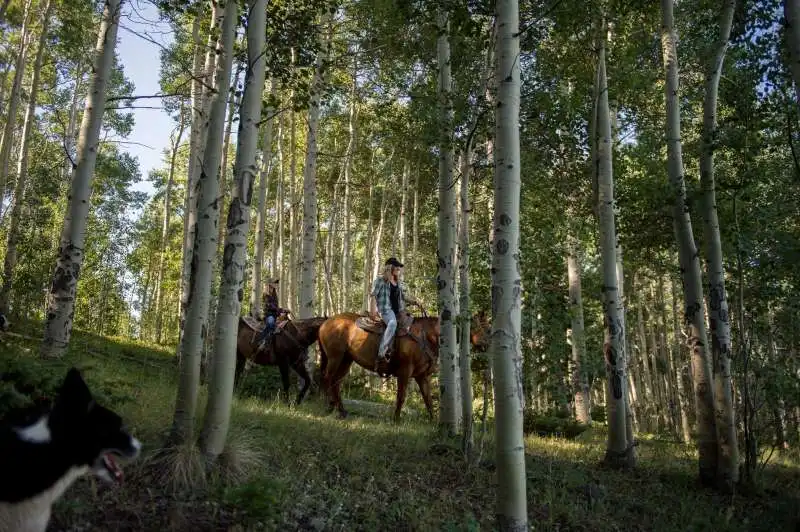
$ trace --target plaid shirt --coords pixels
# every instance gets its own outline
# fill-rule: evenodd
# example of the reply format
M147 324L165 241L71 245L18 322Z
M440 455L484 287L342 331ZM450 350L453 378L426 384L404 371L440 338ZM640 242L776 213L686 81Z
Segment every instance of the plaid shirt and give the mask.
M382 316L388 311L392 310L390 294L391 294L391 283L383 279L383 277L379 277L374 280L371 293L376 299L377 310ZM402 281L397 284L399 291L399 312L405 312L405 285Z

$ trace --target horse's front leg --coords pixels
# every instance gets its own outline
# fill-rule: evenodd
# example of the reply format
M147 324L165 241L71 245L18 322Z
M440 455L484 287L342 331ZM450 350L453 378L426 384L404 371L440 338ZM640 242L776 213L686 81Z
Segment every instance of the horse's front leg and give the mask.
M409 379L410 379L409 371L401 370L398 374L398 383L396 405L394 417L395 422L399 422L401 411L405 401Z
M283 398L288 405L289 401L289 389L290 385L289 374L289 366L288 362L285 357L279 355L278 360L278 364L281 376L283 391Z
M432 405L431 388L430 379L429 375L422 375L415 378L424 401L424 403L428 413L430 421L434 421L433 403Z

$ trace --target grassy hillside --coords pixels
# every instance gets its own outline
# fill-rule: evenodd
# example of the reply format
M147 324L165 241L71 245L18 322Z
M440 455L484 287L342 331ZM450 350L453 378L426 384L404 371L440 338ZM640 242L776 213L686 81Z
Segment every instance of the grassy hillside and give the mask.
M424 417L409 413L398 426L390 422L389 410L363 410L343 421L326 414L317 397L299 407L288 407L275 400L277 368L267 368L261 377L246 383L245 388L267 390L268 398L240 397L234 404L234 424L230 451L226 456L233 479L206 479L189 492L173 493L163 474L175 470L174 464L155 463L154 455L170 423L175 393L175 364L171 351L78 332L66 359L56 363L38 361L35 340L7 335L0 340L0 405L23 404L40 396L49 397L70 364L79 367L99 400L118 410L145 445L145 459L127 466L124 485L110 488L87 479L78 482L56 508L50 530L492 530L496 479L490 438L479 465L467 468L455 442L442 440ZM681 445L642 436L638 450L641 465L636 472L622 473L601 469L604 435L599 426L570 441L532 436L526 439L529 510L532 530L800 530L800 470L789 454L779 456L764 470L761 490L727 499L697 487L695 452ZM415 389L408 409L420 408ZM34 323L26 334L34 338L40 331ZM197 458L188 452L181 456L182 463Z

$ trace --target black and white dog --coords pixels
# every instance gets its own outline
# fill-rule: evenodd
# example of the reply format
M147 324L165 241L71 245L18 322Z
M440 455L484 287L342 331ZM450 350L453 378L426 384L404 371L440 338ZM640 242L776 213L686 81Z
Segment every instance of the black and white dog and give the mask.
M87 386L77 369L73 368L68 372L53 407L47 412L25 423L5 421L0 424L0 531L43 532L47 527L53 503L66 491L75 480L89 472L108 482L121 480L122 472L117 463L117 457L132 459L138 455L141 447L139 441L123 430L120 416L95 402Z

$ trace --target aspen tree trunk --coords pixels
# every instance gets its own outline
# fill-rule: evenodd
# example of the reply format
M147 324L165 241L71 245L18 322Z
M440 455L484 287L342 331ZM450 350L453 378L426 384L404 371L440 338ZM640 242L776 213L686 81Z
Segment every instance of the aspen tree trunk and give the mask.
M624 290L625 282L624 274L622 246L618 235L617 234L615 249L616 272L617 276L619 305L620 309L621 325L621 338L623 346L623 350L626 355L625 359L625 363L627 379L626 381L628 388L630 387L629 364L627 336L625 308L626 310L626 302ZM628 393L625 398L626 424L626 437L629 448L633 446L634 441L633 428L633 414L630 403ZM616 109L612 123L614 127L612 131L612 155L613 153L613 147L616 137ZM630 453L636 453L632 447Z
M576 237L570 236L568 240L568 256L567 261L571 323L572 334L571 341L573 370L572 375L572 384L577 422L591 424L587 378L583 366L586 359L586 342L584 328L584 318L581 289L580 245Z
M230 142L234 118L236 111L240 108L242 96L238 85L244 65L238 61L230 90L231 101L228 104L226 125L223 140L221 168L220 169L220 190L219 194L221 207L220 214L220 219L226 219L227 213L225 208L226 202L226 198L229 194L228 177L228 161L230 150ZM218 249L223 243L226 232L225 224L220 224L219 228Z
M418 269L418 261L417 257L418 247L419 198L419 169L417 166L414 188L413 203L412 226L412 263L411 261L412 269L416 277Z
M186 308L186 326L180 345L180 369L175 411L170 439L177 443L192 441L199 384L202 349L207 335L207 323L218 230L219 204L219 175L228 86L233 58L234 38L238 20L237 2L228 0L216 5L220 8L218 24L222 31L214 54L220 59L216 63L215 86L209 93L209 112L204 124L206 143L202 162L199 168L196 227L190 230L194 237L193 249L189 280L188 304Z
M385 220L387 205L386 189L384 185L382 188L382 197L381 202L379 222L377 226L373 243L374 243L372 257L373 255L373 267L372 278L374 279L380 274L382 261L380 253L382 236Z
M349 138L344 164L344 204L343 209L344 213L342 269L341 281L342 279L340 310L345 311L350 310L350 290L352 279L351 218L351 168L356 146L357 90L358 65L356 56L353 61L352 88L351 86L349 122L348 124Z
M630 467L635 465L632 443L627 440L627 415L626 411L627 397L626 357L624 335L624 317L617 273L616 248L617 244L612 154L612 135L608 101L608 91L605 62L605 36L601 36L598 57L598 77L600 90L599 94L597 127L598 185L598 213L603 279L603 299L605 338L604 351L607 380L606 390L607 398L608 437L605 460L612 467ZM603 22L600 32L606 30Z
M288 284L287 305L293 309L296 308L298 280L297 255L297 237L296 233L298 220L298 204L296 189L296 114L294 110L290 110L289 126L290 130L289 138L290 160L289 183L289 223L288 246L288 261L287 267Z
M800 106L800 0L784 0L784 14L786 30L786 42L789 53L790 61L790 68L795 85L796 97L796 105ZM734 7L734 1L727 0L724 5L721 21L726 20L727 12L733 13ZM723 50L719 62L721 71L722 59L726 50ZM727 49L727 39L725 39L725 44Z
M14 191L9 208L8 228L2 280L2 286L0 290L0 311L7 315L9 310L9 301L12 288L13 276L17 261L17 255L16 251L19 238L19 225L27 182L28 162L31 131L34 126L40 78L44 51L47 43L53 0L45 0L44 12L38 45L33 70L28 102L20 142L17 169L17 178Z
M181 108L179 116L179 124L178 129L173 139L168 176L164 196L164 209L161 239L159 249L159 262L157 276L158 281L156 301L155 339L159 345L162 341L163 305L164 278L166 254L169 241L169 230L171 214L172 188L173 188L175 171L177 156L184 130L185 124L183 114L183 108Z
M438 299L440 323L439 355L440 365L440 427L449 434L458 433L460 421L457 417L457 356L456 329L454 321L455 275L453 264L455 256L455 196L453 188L453 111L451 88L452 83L451 76L449 33L449 14L441 8L437 14L437 53L438 75L439 123L439 192L437 261L438 265Z
M46 358L60 358L65 352L71 336L77 284L82 263L87 219L90 204L91 184L97 156L99 137L106 101L106 90L108 79L112 71L117 32L122 0L106 0L95 52L94 72L85 106L78 143L77 165L72 177L70 198L62 229L59 251L48 300L44 336L41 348L41 355Z
M317 55L314 74L311 85L308 115L307 146L304 166L303 185L303 221L300 288L297 314L300 319L311 318L314 314L314 292L316 272L315 260L317 235L317 175L317 136L319 124L321 99L324 88L324 73L330 41L329 15L326 10L321 26L321 48Z
M266 108L268 118L264 128L264 133L262 141L262 166L259 183L257 202L256 233L250 297L250 315L257 320L260 316L262 281L262 267L264 259L267 203L267 193L270 173L273 168L272 162L273 116L275 109L271 105ZM270 80L270 95L269 102L273 101L276 94L276 86L273 80ZM272 263L273 270L275 261L273 246Z
M186 187L184 199L184 219L180 301L179 306L179 330L178 357L185 327L187 306L189 302L191 268L194 243L194 235L197 224L197 198L200 173L204 159L207 133L207 124L214 84L214 72L216 64L216 34L222 23L223 12L218 2L212 2L212 19L206 54L204 59L202 42L199 36L200 24L206 10L200 9L193 22L192 31L194 44L193 67L193 79L191 87L192 117Z
M492 247L492 298L493 318L490 351L494 376L498 489L497 494L497 514L499 529L503 531L524 531L528 529L523 421L524 400L522 387L521 326L521 286L519 258L520 172L519 116L520 94L519 43L519 9L517 0L499 0L496 4L496 64L495 77L498 87L495 109L494 204Z
M369 311L369 297L371 284L372 280L371 275L371 253L372 249L371 247L373 236L373 206L374 192L375 188L374 184L370 180L369 189L369 198L366 237L364 244L365 249L363 290L362 307L365 311Z
M689 332L688 344L692 355L693 374L697 413L697 426L700 480L705 485L713 485L717 476L718 460L713 391L711 384L711 371L705 325L701 270L688 209L683 169L678 88L677 38L673 21L673 0L662 0L662 34L661 38L666 76L665 92L666 96L667 126L668 172L674 198L673 213L685 299L685 318Z
M285 202L284 185L285 181L284 168L284 154L282 145L283 135L283 114L279 115L278 128L277 152L278 162L278 178L276 194L276 225L274 237L277 242L275 249L274 260L274 264L272 274L273 277L279 277L284 281L279 283L279 300L282 306L286 304L286 283L283 275L285 263L284 258L285 254L284 245L284 206Z
M473 398L471 364L471 313L469 267L469 247L470 239L469 216L471 209L469 198L469 182L472 165L472 147L470 141L465 148L462 162L460 200L461 206L461 221L459 228L458 262L460 299L459 303L461 323L459 349L459 367L461 411L463 435L463 449L468 459L472 453L473 439Z
M15 72L10 93L2 144L0 148L0 218L2 214L2 201L5 197L5 193L9 180L9 170L12 148L14 144L14 133L16 129L18 109L20 102L28 49L32 40L30 28L33 10L33 0L27 0L24 10L19 47L14 68Z
M344 172L343 167L338 179L333 188L333 196L330 208L328 231L325 243L325 277L330 277L330 273L329 268L333 261L334 253L334 245L335 235L338 229L338 222L339 214L338 203L339 187L343 184ZM334 313L336 306L334 303L333 290L331 280L326 278L326 286L330 295L330 308ZM338 298L335 303L342 303ZM345 272L340 272L343 278ZM343 267L342 262L339 266Z
M409 182L410 164L407 158L404 161L403 171L401 179L401 198L398 235L399 243L399 252L400 262L405 263L407 255L407 196Z
M0 20L4 20L5 18L5 14L9 4L10 4L10 0L3 0L1 5L0 3Z
M691 442L691 427L689 417L689 407L684 382L684 359L682 345L680 324L678 316L678 311L679 305L676 286L672 277L670 277L670 287L672 306L673 336L673 360L675 365L676 381L676 385L679 407L681 426L681 433L683 442L687 444Z
M731 492L738 481L739 458L731 377L731 335L719 222L716 207L714 167L714 152L717 140L717 98L723 63L729 42L735 6L735 0L726 0L720 15L719 32L706 74L700 173L703 196L702 206L707 261L709 316L711 335L711 353L713 364L715 408L718 449L717 482L723 490ZM790 6L791 0L786 0L786 14L794 16L800 13L800 8ZM796 80L800 65L800 56L793 55L792 70ZM792 55L799 51L789 40ZM797 17L793 23L800 23Z
M201 450L208 459L216 459L224 449L230 422L236 360L236 347L246 265L248 236L253 185L257 171L256 157L258 140L258 125L261 115L266 63L265 46L267 0L249 0L248 5L247 32L247 45L248 65L241 102L233 185L226 223L227 230L224 247L219 303L217 312L212 375L205 418L200 440ZM235 7L230 10L235 15Z

